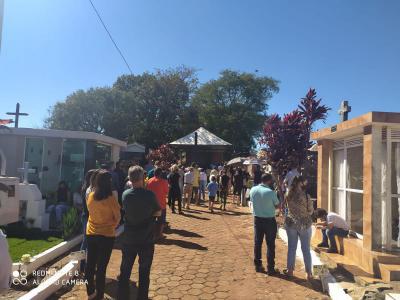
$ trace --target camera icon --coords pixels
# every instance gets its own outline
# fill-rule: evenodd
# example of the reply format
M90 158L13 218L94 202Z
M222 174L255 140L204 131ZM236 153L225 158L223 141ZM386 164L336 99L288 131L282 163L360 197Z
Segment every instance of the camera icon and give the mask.
M15 285L25 285L28 283L27 278L28 275L26 270L19 270L21 271L16 270L12 272L12 283Z

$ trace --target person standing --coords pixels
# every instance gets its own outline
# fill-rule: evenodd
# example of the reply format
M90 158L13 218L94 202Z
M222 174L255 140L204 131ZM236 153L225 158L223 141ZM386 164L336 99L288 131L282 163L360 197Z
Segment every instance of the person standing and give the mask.
M175 213L175 202L178 201L178 210L179 214L182 214L182 196L180 186L180 181L181 181L179 173L179 169L177 165L173 165L171 168L171 172L168 177L169 187L169 192L168 199L169 197L171 203L170 205L172 213Z
M205 192L207 184L207 175L204 169L201 168L199 169L200 173L200 177L199 194L200 200L206 201L205 200ZM202 200L201 198L202 196Z
M218 186L216 177L212 175L211 177L211 181L207 186L208 193L209 199L209 209L213 214L213 208L215 200L216 195L218 190Z
M103 299L104 296L106 271L113 247L115 236L115 229L119 223L120 219L120 207L117 198L113 195L112 188L112 178L110 173L105 170L100 170L97 175L94 187L94 191L89 194L87 201L87 205L89 216L86 230L87 238L87 260L85 270L85 278L87 281L87 291L88 299ZM94 279L96 276L96 282Z
M184 175L184 189L183 204L184 208L189 209L191 200L193 184L194 177L193 172L193 168L190 167Z
M288 240L287 269L283 272L289 276L293 276L295 266L296 254L298 239L300 239L301 246L305 268L308 280L312 280L312 264L310 248L310 244L312 232L312 228L311 227L312 223L313 205L306 192L307 182L303 177L299 176L294 178L287 194L286 200L288 207L288 213L285 219L285 227L287 234Z
M255 186L261 183L261 179L262 175L263 174L261 170L260 165L256 165L255 167L254 176L254 186Z
M220 188L221 200L221 204L220 209L224 210L225 212L226 208L226 204L229 191L229 183L230 179L228 175L227 174L226 170L223 170L220 179Z
M237 204L238 205L240 205L241 198L243 187L243 174L241 169L239 168L238 167L233 178L233 184L234 188L233 195L233 202Z
M156 195L158 202L161 208L161 216L157 218L156 223L156 233L155 240L161 239L165 237L163 234L164 227L166 223L166 199L169 191L168 182L167 180L162 178L163 174L163 170L160 168L156 168L154 172L154 176L147 183L146 188L151 191Z
M148 293L150 281L150 272L154 254L154 216L161 216L161 208L154 193L144 188L144 171L142 167L138 166L133 166L129 168L128 174L132 187L123 193L123 207L125 211L124 219L125 229L121 236L122 250L122 258L118 283L118 288L117 299L122 300L129 299L130 290L129 282L134 262L139 255L139 282L137 299L142 300L148 299Z
M192 193L192 198L194 201L196 205L199 205L199 194L200 176L200 172L197 164L193 163L192 165L193 171L192 170L193 174Z
M277 225L275 217L275 210L279 205L279 201L276 192L271 187L273 183L273 178L271 174L264 174L261 179L261 184L252 188L250 192L250 199L253 204L254 228L254 264L257 272L262 272L263 270L261 255L262 245L264 238L266 239L267 251L267 271L269 275L275 275L279 273L275 268L275 241L277 233Z

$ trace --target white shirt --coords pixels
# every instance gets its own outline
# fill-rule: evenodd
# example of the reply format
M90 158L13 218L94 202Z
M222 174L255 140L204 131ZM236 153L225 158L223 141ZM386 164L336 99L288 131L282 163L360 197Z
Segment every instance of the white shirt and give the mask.
M298 176L300 176L300 174L297 169L293 169L289 171L286 176L284 181L287 183L287 187L289 188L290 187L292 183L294 178Z
M192 172L187 172L186 174L185 172L184 179L184 183L187 184L193 184L194 178L194 173Z
M200 172L200 181L207 181L207 176L205 172Z
M334 227L343 229L344 230L349 230L350 228L346 221L339 215L333 212L329 212L327 216L327 222L328 224L332 223Z

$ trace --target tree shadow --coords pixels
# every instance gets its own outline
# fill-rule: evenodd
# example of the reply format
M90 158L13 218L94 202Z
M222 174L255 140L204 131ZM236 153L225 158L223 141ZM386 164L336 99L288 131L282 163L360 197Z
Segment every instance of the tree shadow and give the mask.
M174 245L182 248L196 250L207 251L208 249L208 248L196 243L187 241L174 239L169 239L169 238L157 242L157 244L162 245Z
M203 238L203 236L197 233L185 230L172 228L168 227L165 231L166 234L176 234L184 237L188 237Z
M108 278L106 278L105 295L107 295L113 299L117 299L118 295L118 281L114 279ZM130 280L129 287L130 289L129 294L129 298L126 298L126 300L133 300L137 299L137 289L136 282Z

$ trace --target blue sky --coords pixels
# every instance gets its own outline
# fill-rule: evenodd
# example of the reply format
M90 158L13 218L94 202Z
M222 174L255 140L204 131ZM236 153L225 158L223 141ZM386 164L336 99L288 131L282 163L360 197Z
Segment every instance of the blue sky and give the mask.
M296 107L299 98L304 95L309 87L314 87L327 105L333 108L330 113L327 125L338 122L337 111L341 100L348 99L353 107L351 117L370 111L400 111L400 1L392 0L379 1L361 0L324 1L254 0L93 0L98 9L135 73L178 66L184 64L198 69L201 82L217 77L221 70L227 68L245 71L259 70L259 74L271 76L280 81L280 92L271 100L269 112L285 113ZM127 69L97 19L88 0L5 0L2 48L0 54L0 118L5 117L5 112L14 109L17 101L21 103L23 111L30 113L30 117L21 119L19 126L41 128L49 107L77 89L111 85L119 75L127 73Z

